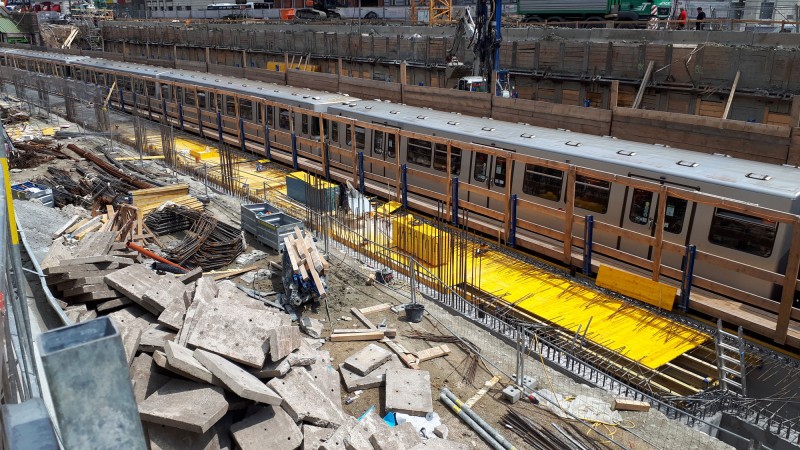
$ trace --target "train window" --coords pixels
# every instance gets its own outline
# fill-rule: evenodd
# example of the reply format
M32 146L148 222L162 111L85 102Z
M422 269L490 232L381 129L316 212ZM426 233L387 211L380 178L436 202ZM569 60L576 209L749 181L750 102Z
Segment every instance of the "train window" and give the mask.
M185 105L187 106L194 107L196 104L196 95L194 91L187 89L185 92Z
M407 162L426 167L431 167L431 143L423 140L410 138L409 137L407 147Z
M168 85L163 85L162 83L161 88L161 97L167 101L172 101L171 96L171 87Z
M671 197L668 196L666 201L664 231L675 234L681 234L684 220L688 204L688 200Z
M290 118L288 109L279 108L279 128L286 130L290 130L291 125L290 124Z
M611 183L607 181L597 179L577 174L575 184L575 206L579 208L603 214L607 212L610 196L610 191Z
M506 183L506 158L496 157L495 161L494 184L499 187L504 187Z
M460 174L462 158L462 150L459 148L451 147L451 174L457 176Z
M123 86L124 90L130 92L132 91L132 87L131 78L129 77L123 77Z
M263 110L260 104L256 104L254 109L256 114L256 118L255 119L256 123L261 124L263 124L264 117L263 116Z
M482 182L486 181L488 173L488 155L481 153L475 153L475 157L473 175L474 180L478 182Z
M345 141L346 145L350 146L352 142L351 129L351 125L346 125L345 130Z
M235 99L233 96L227 95L225 97L225 114L226 116L235 117L236 115L236 104Z
M314 137L319 138L320 134L320 125L319 118L317 117L313 117L312 115L311 120L311 135Z
M198 91L197 94L197 107L202 109L206 109L207 105L206 98L206 93L202 91Z
M252 101L245 99L239 99L239 117L244 120L253 121L253 108Z
M388 134L387 132L387 149L386 153L387 157L394 159L396 155L396 147L395 143L396 135L394 134Z
M361 127L356 127L355 129L356 149L360 150L364 150L365 148L365 129Z
M338 143L339 139L339 134L338 132L339 128L339 123L334 121L330 123L330 140L333 142Z
M223 95L217 94L216 97L216 112L221 113L222 113L223 109Z
M302 114L301 121L301 128L302 134L307 135L309 134L309 118L307 114Z
M184 103L183 87L176 87L175 89L176 95L176 99L178 103Z
M766 258L771 256L776 235L777 227L776 223L757 217L743 214L720 208L716 208L712 220L708 238L711 243Z
M384 132L382 131L374 130L373 147L373 154L383 154L384 136Z
M144 83L140 81L134 80L134 85L133 83L134 91L137 95L145 95L145 90ZM99 84L96 82L97 78L93 73L93 76L95 84Z
M266 116L267 124L270 128L274 126L274 109L272 105L267 105L266 108Z
M156 89L155 82L151 81L146 81L145 83L146 91L146 95L150 97L155 97ZM100 79L104 79L103 75L102 77L101 75Z
M644 225L649 223L651 219L652 202L654 193L652 192L638 188L633 190L632 201L629 215L629 219L636 224Z
M525 169L525 175L522 188L524 193L548 200L553 201L560 201L562 192L563 182L563 172L559 170L532 164L526 164Z
M434 146L433 168L438 171L446 172L447 168L447 147L445 144L437 143Z

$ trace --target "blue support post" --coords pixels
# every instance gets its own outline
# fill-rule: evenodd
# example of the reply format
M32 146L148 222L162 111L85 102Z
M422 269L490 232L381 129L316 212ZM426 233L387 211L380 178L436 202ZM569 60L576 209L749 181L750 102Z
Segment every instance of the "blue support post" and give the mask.
M407 177L407 165L403 164L401 167L402 172L401 173L401 178L402 200L402 206L404 209L408 209L408 200Z
M359 190L363 195L365 191L364 182L364 156L363 152L359 152L357 156L358 156L358 168L359 186Z
M265 155L267 159L271 159L271 152L270 131L269 126L265 124L264 128L265 142Z
M201 137L204 137L203 122L202 118L203 114L202 110L198 109L198 115L197 113L198 121L199 133Z
M240 143L241 149L244 153L246 150L245 138L244 127L244 121L241 117L239 120L239 129Z
M165 124L169 124L169 121L167 113L166 99L162 98L162 110L163 120Z
M592 274L592 267L591 262L592 256L593 234L593 225L594 221L592 215L585 216L584 238L583 261L583 274L589 276Z
M182 103L178 103L179 127L180 126L181 131L184 131L184 119L183 112Z
M326 143L324 143L325 154L324 165L324 172L326 180L326 181L330 181L331 178L330 173L330 160L329 149L329 145L326 141Z
M693 270L696 253L696 245L686 245L686 255L684 261L684 269L681 287L680 308L683 312L687 311L689 306L690 296L693 278Z
M123 91L122 86L119 86L118 89L119 96L121 107L123 113L126 112L125 108L125 104Z
M217 123L219 144L220 146L224 145L223 134L223 130L221 113L217 111Z
M452 179L452 200L451 198L452 206L452 221L454 225L458 226L459 223L458 214L459 209L458 204L458 185L459 181L457 176Z
M297 143L296 134L292 132L291 136L292 158L293 167L295 170L299 169L298 158Z
M511 198L511 206L510 204L511 214L510 230L509 234L508 243L511 247L515 247L516 235L516 230L517 208L517 195L512 193Z

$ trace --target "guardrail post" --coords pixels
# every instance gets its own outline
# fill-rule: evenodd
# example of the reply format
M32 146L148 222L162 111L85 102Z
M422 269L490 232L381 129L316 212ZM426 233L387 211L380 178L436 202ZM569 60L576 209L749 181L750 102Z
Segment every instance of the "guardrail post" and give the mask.
M44 371L46 375L61 436L65 448L109 448L146 449L142 427L130 380L127 361L119 332L108 316L71 326L59 328L42 334L38 342Z
M402 205L403 209L408 209L408 200L407 177L407 164L403 164L401 167L401 179Z
M265 141L265 145L264 149L265 151L265 155L267 159L271 159L271 152L270 131L269 127L266 123L264 127Z
M452 206L452 223L458 227L459 222L458 217L458 209L459 211L458 202L458 185L459 181L457 176L452 179L452 190L451 194L452 198L451 200Z
M359 191L364 195L365 188L364 183L365 185L364 174L364 156L363 152L358 152L358 164L359 186Z
M292 159L293 167L296 171L299 168L298 159L297 145L297 141L296 134L292 132L291 137Z
M594 221L592 215L585 216L584 237L583 260L583 274L589 276L592 274L592 267L591 263L592 255L593 231L593 225Z
M224 145L223 134L223 130L221 113L217 111L217 121L218 135L219 143L220 147Z
M509 246L514 247L516 239L516 230L517 208L517 194L512 194L510 207L511 211L511 218L509 235L508 242Z
M684 258L684 269L681 286L680 309L684 312L688 311L693 275L693 270L696 253L696 245L686 245L686 255Z
M118 87L118 91L121 107L123 113L127 112L126 111L125 106L124 96L122 86L120 86Z
M183 112L182 103L178 103L179 127L180 126L181 131L184 131L184 119Z
M246 152L245 136L244 129L244 122L243 118L239 118L239 131L240 141L241 151Z

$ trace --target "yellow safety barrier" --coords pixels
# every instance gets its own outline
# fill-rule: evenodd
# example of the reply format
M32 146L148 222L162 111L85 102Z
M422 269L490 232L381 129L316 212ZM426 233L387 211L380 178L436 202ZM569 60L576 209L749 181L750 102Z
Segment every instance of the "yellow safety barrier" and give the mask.
M19 241L14 208L12 192L11 188L9 167L7 158L0 158L0 165L2 165L3 177L5 181L5 194L6 198L11 241L12 245L18 245Z

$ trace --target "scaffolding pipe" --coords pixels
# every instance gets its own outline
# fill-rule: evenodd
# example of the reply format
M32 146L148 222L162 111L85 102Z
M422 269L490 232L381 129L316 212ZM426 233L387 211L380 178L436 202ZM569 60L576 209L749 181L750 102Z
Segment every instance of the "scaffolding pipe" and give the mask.
M506 448L498 442L483 428L474 421L471 417L466 414L462 408L454 404L445 393L446 388L444 388L440 394L440 400L479 435L487 444L495 450L506 450Z
M478 424L487 434L505 450L516 450L515 446L509 442L498 432L467 406L450 391L445 387L443 387L440 396L445 396L459 408L464 413L471 418L473 422ZM460 412L458 417L461 417Z

